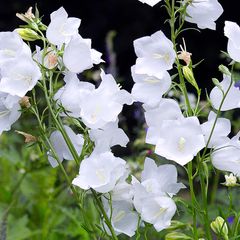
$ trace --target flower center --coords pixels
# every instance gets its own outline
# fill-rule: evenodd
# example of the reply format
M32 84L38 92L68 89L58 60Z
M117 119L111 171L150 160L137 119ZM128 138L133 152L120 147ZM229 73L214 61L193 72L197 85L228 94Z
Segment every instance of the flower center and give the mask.
M96 170L96 175L99 180L101 183L105 182L106 178L104 173L105 173L104 169L100 169Z
M153 216L156 218L158 218L159 217L167 211L167 208L163 208L161 207L158 212Z
M153 56L153 58L158 59L163 59L167 64L170 60L170 58L169 53L165 53L164 55L158 53L154 53Z
M5 49L0 51L3 52L4 55L10 57L15 57L16 53L16 52L10 49Z
M150 83L154 84L159 82L159 80L155 78L151 77L146 77L144 80L144 82L148 83L152 84Z
M185 147L186 139L184 137L180 137L178 143L178 149L180 152L184 151Z
M3 117L9 114L9 110L4 110L6 111L2 110L4 111L0 111L0 117Z
M113 222L117 222L121 221L126 214L125 211L121 210L122 211L119 211L115 217L114 216Z

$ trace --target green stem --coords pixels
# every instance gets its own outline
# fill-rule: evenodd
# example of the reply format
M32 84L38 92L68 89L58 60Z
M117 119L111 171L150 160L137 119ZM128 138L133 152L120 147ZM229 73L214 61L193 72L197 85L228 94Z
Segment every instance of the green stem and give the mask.
M208 212L208 186L205 181L205 179L208 179L208 176L205 176L204 171L205 173L204 168L203 163L199 165L200 170L199 173L200 179L201 191L203 206L203 213L205 229L206 235L208 240L211 240L212 238L210 226L210 222ZM198 156L198 161L202 161L201 160Z
M192 168L192 161L188 163L188 172L187 170L188 175L190 191L192 207L193 215L193 231L194 239L198 239L197 222L197 218L196 211L195 206L194 208L196 202L196 198L195 196L193 183Z
M61 132L66 143L69 149L72 154L74 159L78 166L79 166L79 157L74 147L65 130L61 121L55 114L53 109L49 98L46 84L45 79L43 79L43 83L45 96L49 110L57 127ZM110 222L105 211L94 190L91 191L96 194L93 194L93 195L98 205L100 210L111 233L114 240L115 240L119 239L117 238ZM64 173L65 177L66 177L67 174ZM48 139L48 143L50 143L49 141Z
M77 152L73 145L72 141L71 140L67 134L63 125L61 121L59 121L57 116L55 115L51 102L49 98L47 89L46 82L45 78L43 76L43 82L45 98L47 103L47 105L54 121L58 129L61 133L72 155L78 167L79 165L79 157Z
M202 196L203 200L204 214L204 221L206 230L206 234L208 238L208 239L212 239L210 228L210 223L208 213L208 184L206 187L205 179L208 179L208 176L205 176L204 171L205 173L203 164L208 147L217 123L217 121L220 115L223 104L233 83L233 79L231 79L231 83L228 88L225 94L223 92L223 98L221 102L212 128L208 139L206 145L206 146L201 157L198 157L199 166L200 170L200 180ZM232 67L232 72L233 70L233 65Z
M217 170L216 169L216 173L214 177L213 185L211 193L211 197L210 202L212 204L214 204L215 200L215 198L218 187L219 180L220 176L220 172Z
M96 193L95 190L91 189L91 191L98 206L102 214L106 224L108 227L111 233L112 237L113 240L118 240L118 239L112 226L108 216L107 215L105 211L101 201L100 202L99 198Z
M181 65L179 61L178 57L176 57L175 62L176 63L179 76L180 83L182 92L184 96L186 109L187 111L187 115L191 116L192 114L192 110L189 99L188 95L184 78L182 71ZM175 14L175 0L172 0L171 9L170 23L171 31L171 40L173 44L176 55L177 55L176 39L175 23L176 19ZM177 33L179 30L178 28Z
M218 119L221 113L221 110L224 102L233 83L233 80L231 80L231 82L225 94L223 94L223 98L220 104L219 108L217 112L217 114L214 121L210 134L207 141L206 146L204 150L201 158L204 159L207 151L208 147L213 135L213 133L215 129L217 122Z
M73 195L81 211L83 218L84 221L86 225L87 226L92 228L92 230L95 228L89 221L85 216L84 213L85 211L81 203L80 197L77 191L73 185L72 185L71 181L68 176L68 175L61 162L60 162L56 152L51 143L47 137L43 126L37 110L34 109L34 112L36 117L38 121L39 126L45 141L46 142L48 146L45 145L45 143L43 143L46 149L50 148L51 151L54 157L58 163L61 170L67 182L68 186L71 190L73 193ZM94 231L91 231L91 235L93 235L93 239L97 239L96 238L94 234Z
M47 137L43 126L40 118L37 111L34 108L34 113L36 117L41 131L45 141L46 142L48 146L47 147L44 143L46 149L50 148L51 152L58 163L61 170L64 175L65 178L68 184L68 185L72 191L77 201L79 200L79 197L77 192L75 188L72 184L62 164L59 159L57 154L51 143Z
M234 227L234 236L232 237L237 237L238 235L238 230L240 222L240 212L236 217L235 221L233 222L235 222ZM233 238L236 239L238 238Z

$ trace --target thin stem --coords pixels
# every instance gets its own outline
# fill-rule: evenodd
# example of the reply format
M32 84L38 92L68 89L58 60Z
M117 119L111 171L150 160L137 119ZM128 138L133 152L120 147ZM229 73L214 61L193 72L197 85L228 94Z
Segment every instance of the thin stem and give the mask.
M182 92L184 96L186 109L187 111L187 113L190 117L192 114L192 110L189 99L188 95L184 78L181 68L181 65L179 61L178 57L176 57L175 62L176 63L179 76L180 83ZM175 23L176 19L175 12L175 0L172 0L171 9L170 23L171 31L171 39L176 53L177 55L176 38L177 38L175 28Z
M233 83L233 79L231 77L231 82L225 94L223 92L223 98L221 102L215 119L209 137L207 141L206 146L201 157L198 154L198 159L200 171L200 181L202 196L203 200L204 214L204 222L206 230L206 234L208 238L208 239L212 239L210 228L210 223L208 213L208 183L206 186L205 179L209 180L208 179L208 174L206 177L205 174L204 165L203 161L205 158L206 153L215 129L217 122L218 119L220 115L223 104ZM233 70L233 65L232 67L232 72Z
M105 211L101 201L99 199L95 191L95 189L94 191L91 187L91 191L98 206L102 214L106 224L108 227L111 233L112 237L113 240L118 240L118 239L112 226L108 216L107 215Z
M62 172L63 173L66 180L68 184L68 185L71 189L77 201L79 201L79 197L77 192L75 188L72 184L60 160L59 159L57 154L51 143L47 137L45 131L39 116L35 110L34 111L35 115L38 121L39 126L45 141L48 145L48 147L43 143L44 144L46 149L49 147L54 158L55 158L59 165Z
M214 177L213 185L211 193L211 197L210 202L212 204L214 204L217 190L218 189L218 185L220 176L220 172L217 170L216 169L216 173Z
M213 126L210 133L209 137L207 141L206 146L202 155L201 159L204 159L208 147L210 142L213 135L214 129L215 131L216 124L221 112L222 107L227 96L232 86L233 82L232 76L231 78L231 82L225 94L223 92L223 98L221 102L214 121ZM233 64L232 68L231 73L232 74L234 66Z
M240 215L239 213L236 217L235 221L234 230L234 237L236 237L238 236L238 229L240 222ZM234 238L236 239L238 238Z
M57 127L61 133L71 153L72 154L75 161L77 165L78 167L79 165L79 158L78 154L71 141L71 140L67 134L62 123L55 114L51 103L49 98L47 89L46 82L45 78L43 78L43 82L45 97L47 104L47 105L55 123Z
M48 145L48 147L43 143L46 149L49 147L54 157L58 163L63 174L67 182L68 186L71 190L73 193L75 199L82 213L83 219L86 225L91 227L92 229L96 228L87 220L89 219L85 217L84 212L85 211L81 203L81 200L79 195L77 191L73 185L72 185L71 181L68 176L68 175L61 162L60 162L57 154L51 143L47 137L45 132L37 110L33 109L34 113L38 121L39 126L42 133L42 135L44 138L44 139ZM95 234L94 236L94 231L91 231L91 234L93 234L92 238L96 239Z
M192 207L193 215L193 231L194 239L198 239L197 222L196 214L196 210L194 206L195 206L196 200L196 199L194 191L193 183L192 168L192 161L188 163L188 172L187 170L188 175L190 191Z
M210 240L212 239L211 231L210 226L210 222L208 212L208 184L206 184L205 179L208 179L208 176L205 176L205 172L203 164L200 159L199 154L197 157L198 161L202 163L202 164L199 165L199 173L200 179L201 191L203 206L203 212L204 222L207 239Z

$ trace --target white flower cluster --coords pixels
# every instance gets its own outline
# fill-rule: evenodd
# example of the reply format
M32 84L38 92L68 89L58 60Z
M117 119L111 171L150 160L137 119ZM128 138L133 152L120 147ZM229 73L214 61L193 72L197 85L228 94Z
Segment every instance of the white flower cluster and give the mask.
M171 78L168 72L172 67L176 57L172 42L160 31L158 31L149 37L145 37L135 40L134 43L135 51L137 56L136 65L132 69L132 75L135 82L132 92L134 99L144 103L145 114L146 122L148 126L146 141L148 143L156 145L155 152L159 155L168 159L173 160L181 165L184 165L193 159L199 151L205 147L205 141L201 126L197 117L184 117L178 104L175 100L163 98L161 97L170 89L171 83Z
M79 175L73 180L73 184L83 189L87 190L91 188L98 192L103 193L102 197L106 211L111 221L113 227L117 234L123 233L131 237L134 235L138 225L138 213L141 217L141 220L153 224L156 230L160 231L170 226L172 217L174 216L176 210L176 206L172 198L180 189L186 187L182 184L177 182L177 168L173 165L167 164L158 167L152 159L146 158L141 178L141 182L132 176L132 181L130 185L126 180L129 174L126 166L126 162L123 159L114 157L113 154L109 152L98 153L94 153L89 157L83 160L80 168ZM109 193L112 197L110 202ZM108 227L105 226L106 230L109 231Z
M200 150L206 147L213 149L212 162L215 167L221 170L231 172L240 177L240 148L239 133L230 140L228 136L231 131L231 123L229 119L223 118L219 118L215 112L211 111L207 122L200 124L198 117L184 117L178 104L174 99L161 98L170 89L171 83L171 79L169 75L166 71L171 69L176 56L171 42L164 35L160 30L149 37L145 37L135 40L134 45L137 58L136 65L132 67L132 76L135 83L132 92L134 100L142 102L145 110L145 117L148 128L146 138L147 143L155 145L155 153L169 160L172 160L181 165L185 165L195 157ZM183 1L187 6L187 15L185 20L197 24L199 28L207 28L215 30L216 26L215 22L222 13L223 9L217 0L193 0L189 1ZM224 74L223 81L214 87L210 94L210 98L213 108L217 111L225 111L237 108L240 108L240 81L235 82L232 78L231 74ZM239 42L240 34L240 28L236 23L232 22L226 21L224 30L225 36L229 38L228 45L228 54L235 62L240 62L240 46ZM153 6L161 1L140 1Z
M143 37L134 41L134 47L137 57L136 64L131 68L134 84L131 94L121 89L111 74L107 74L101 69L101 83L97 88L91 83L80 81L76 75L104 61L101 58L102 54L91 47L91 40L82 38L78 32L81 19L68 17L66 10L62 7L51 14L51 21L46 32L46 39L51 47L41 50L38 46L33 57L30 48L22 41L17 32L0 32L0 135L4 130L9 130L11 126L20 116L20 108L19 101L28 91L32 90L41 78L40 66L47 69L60 69L64 74L64 86L59 89L54 97L55 102L62 106L65 111L61 113L61 117L69 116L81 120L87 128L89 136L94 145L94 149L90 156L85 157L80 164L79 174L73 179L72 184L84 190L93 190L102 194L102 201L113 228L117 234L123 233L132 237L142 221L152 224L158 232L170 226L172 218L176 211L176 205L172 198L181 189L185 187L182 183L177 183L177 168L173 165L167 164L159 166L150 158L146 158L140 182L130 174L126 161L113 155L111 148L116 145L125 146L129 140L123 130L118 127L118 116L122 110L124 104L130 105L134 100L143 103L147 127L146 142L155 146L155 153L182 166L190 162L204 148L212 148L212 163L218 169L231 172L240 177L240 147L239 134L231 139L227 136L231 133L231 124L229 119L219 117L219 111L226 111L240 107L240 82L234 82L231 75L226 72L223 77L223 81L214 87L210 94L210 99L213 107L218 113L211 111L206 122L201 124L197 116L185 117L177 101L165 96L172 87L172 80L168 71L172 69L177 56L172 42L166 37L162 31L158 31L150 36ZM195 23L201 28L215 29L215 21L222 13L221 5L215 0L193 0L188 2L186 21ZM59 130L52 132L49 139L54 151L48 151L48 160L53 168L64 160L74 160L74 156L70 150L65 138ZM240 61L240 28L236 23L226 22L225 27L225 35L229 38L228 47L228 52L233 61ZM81 134L77 134L68 126L64 124L63 128L75 149L77 156L81 155L85 139ZM160 1L141 1L152 6ZM111 230L103 223L107 232Z
M15 30L14 32L0 32L0 134L4 131L10 130L12 124L17 121L20 116L20 109L19 100L29 91L33 89L37 82L41 77L41 73L36 63L33 61L31 51L27 44L23 42L23 41Z
M161 79L157 76L169 76L167 72L172 66L175 56L171 42L164 36L162 32L158 32L149 37L144 37L134 41L134 45L137 58L136 65L132 67L132 76L135 82L132 92L134 100L144 103L145 117L148 128L146 138L146 142L150 144L156 145L155 153L169 160L172 160L183 166L193 159L201 149L205 147L217 149L221 147L221 150L215 151L212 156L214 166L219 169L232 172L238 175L240 174L239 167L240 167L239 160L240 152L239 137L234 137L231 141L228 137L231 131L231 125L230 120L223 118L218 118L216 121L217 115L213 111L209 113L208 121L201 125L197 117L184 117L177 102L173 99L161 98L169 89L171 85L170 77L166 77ZM211 91L210 97L213 107L217 110L225 111L240 107L240 97L239 82L234 83L230 75L224 75L223 81ZM234 33L240 32L240 28L233 23L226 22L225 33L229 38L228 48L233 46L237 48L237 39L231 33L233 32L232 27L237 29ZM230 158L234 161L238 167L230 167ZM231 49L229 53L232 58L236 60L236 56L231 56ZM229 153L229 158L223 155ZM215 130L212 131L213 125Z
M62 59L63 64L66 69L64 80L65 84L55 95L55 100L62 105L69 116L80 119L89 129L89 135L95 146L94 151L80 163L79 175L72 181L74 185L86 190L92 189L101 194L105 209L117 234L123 233L131 237L137 229L140 215L142 220L153 224L157 231L167 228L176 210L176 206L171 197L185 186L177 183L177 169L172 165L165 165L157 167L153 160L147 158L140 183L132 176L132 183L128 182L129 172L126 161L113 155L111 147L117 145L126 146L129 140L125 133L118 126L118 116L124 104L132 104L134 98L146 100L150 99L149 105L154 107L161 102L161 96L171 87L171 78L167 71L171 68L176 56L173 45L161 31L152 36L135 41L135 45L138 50L138 60L136 66L131 69L135 75L136 84L133 90L133 97L126 91L121 89L112 76L101 70L101 83L97 89L92 83L79 81L76 74L90 68L95 64L102 62L100 53L95 50L91 49L91 41L82 38L76 31L80 24L80 19L68 18L65 9L62 8L51 14L51 21L47 30L47 39L59 49L65 46ZM49 162L54 168L64 159L73 160L73 156L59 131L53 131L50 137L50 141L58 158L57 162L53 153L49 151ZM77 135L67 126L63 126L77 152L80 156L84 142L82 135ZM53 65L48 56L43 63L47 68L56 67L56 60ZM39 49L37 59L42 59L42 53ZM158 87L162 91L159 97ZM106 225L105 230L110 231ZM159 42L164 44L158 46ZM51 48L49 52L54 52Z
M73 180L73 184L85 190L93 189L102 194L102 201L116 234L124 233L130 237L134 235L138 225L138 214L143 221L153 224L156 230L160 231L170 226L171 220L176 211L176 206L172 198L184 185L177 182L177 171L174 165L164 165L157 167L152 159L146 158L140 182L132 176L131 184L127 181L129 174L125 160L116 157L111 153L110 148L117 144L125 146L128 139L122 130L117 127L117 116L120 112L123 104L131 104L132 100L128 93L119 89L112 76L101 71L102 84L96 89L90 83L80 83L74 74L65 76L66 85L57 94L57 98L73 117L80 117L90 130L90 137L95 143L95 148L92 154L82 161L78 176ZM220 170L229 171L240 176L240 146L239 135L231 139L227 138L231 131L231 124L229 119L221 118L213 111L209 112L208 121L201 124L196 116L185 118L177 101L163 97L171 88L172 82L168 70L171 70L177 56L172 43L161 30L150 36L143 37L134 41L134 46L137 57L136 63L131 69L133 79L135 83L132 90L132 98L136 101L142 102L145 110L145 117L148 128L146 138L147 143L155 145L155 153L167 159L175 162L183 166L190 162L205 147L213 149L212 158L213 165ZM210 98L214 109L224 111L239 107L240 92L238 83L233 83L231 76L224 74L224 80L210 92ZM220 9L216 16L202 21L201 11L190 20L201 27L215 29L214 21L221 13ZM235 37L231 32L231 28L238 28L233 24L226 22L225 33L229 38L229 54L232 54L231 49L238 47ZM193 1L188 8L189 12L196 7L205 9L206 2L200 1L195 6ZM217 1L209 1L208 9L210 15L212 4L218 4ZM74 93L69 99L70 92ZM110 233L106 224L105 229ZM235 54L232 58L237 59Z

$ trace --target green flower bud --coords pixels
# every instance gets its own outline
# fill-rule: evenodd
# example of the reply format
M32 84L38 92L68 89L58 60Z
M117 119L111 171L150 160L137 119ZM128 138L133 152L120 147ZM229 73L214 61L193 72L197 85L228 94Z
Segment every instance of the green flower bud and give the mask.
M212 81L215 86L219 86L220 84L219 80L216 78L212 78Z
M40 39L40 37L34 30L27 28L18 28L16 29L15 29L19 35L20 35L23 40L30 41L34 41Z
M210 225L212 230L217 234L224 237L224 239L228 240L228 229L227 225L225 221L222 217L218 216Z
M231 76L231 73L227 67L223 65L220 65L218 68L221 73L222 71L222 73L227 75L230 76Z
M165 237L165 240L192 240L192 238L183 233L177 232L170 232L172 233L168 233Z
M183 74L185 78L191 85L195 87L195 88L198 92L200 91L194 76L192 69L191 69L187 66L183 66L182 68Z
M176 230L181 228L185 228L187 225L186 224L179 221L173 220L172 219L171 224L168 228L168 230Z

